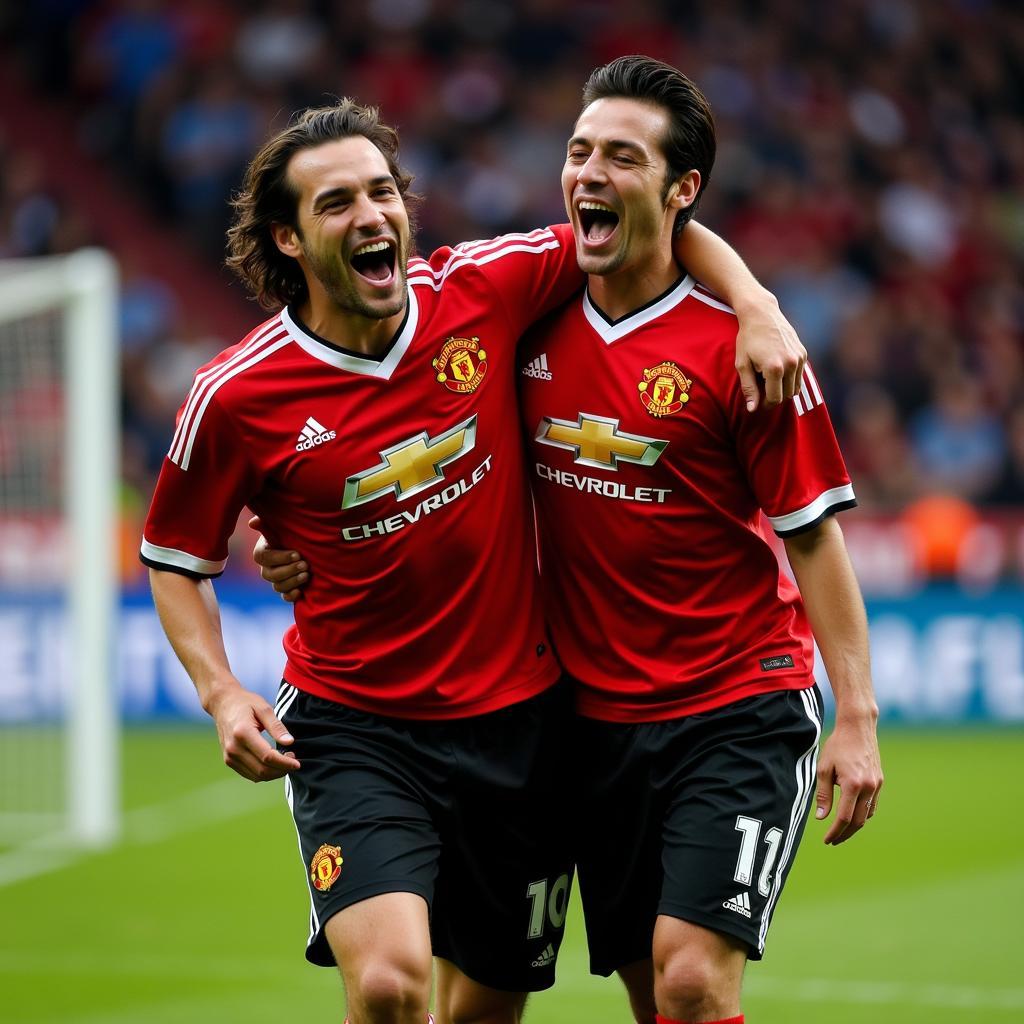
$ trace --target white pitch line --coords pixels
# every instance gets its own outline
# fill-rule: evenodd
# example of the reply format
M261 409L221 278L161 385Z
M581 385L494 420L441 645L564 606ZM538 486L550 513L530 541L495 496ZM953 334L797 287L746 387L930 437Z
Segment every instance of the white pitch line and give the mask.
M162 802L128 812L124 817L124 834L120 845L144 845L163 841L173 836L196 830L208 825L243 816L280 800L280 792L272 797L273 789L264 785L255 785L236 778L227 778ZM99 856L105 853L77 847L73 840L64 835L46 834L0 855L0 888L53 872L91 856Z
M1018 1011L1024 1008L1024 989L1016 988L1004 989L922 983L813 979L791 980L759 978L752 974L743 986L750 994L769 999L841 1003L857 1005L894 1005L965 1009Z

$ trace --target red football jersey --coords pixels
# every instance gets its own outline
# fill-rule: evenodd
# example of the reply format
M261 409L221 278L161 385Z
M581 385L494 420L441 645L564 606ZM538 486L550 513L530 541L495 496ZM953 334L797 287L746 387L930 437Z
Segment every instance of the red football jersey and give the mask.
M546 640L536 576L536 554L516 405L515 350L523 330L583 285L570 229L562 226L439 250L428 260L410 260L408 316L380 360L350 353L317 338L286 309L197 372L161 472L145 528L141 557L148 566L214 577L225 567L228 540L243 505L260 515L272 545L300 551L314 571L285 638L285 680L310 693L375 713L416 718L452 718L484 713L530 697L548 686L559 672Z
M806 530L831 513L855 504L854 495L814 373L808 368L802 393L779 408L747 414L734 365L737 320L733 312L686 277L652 303L613 324L583 295L532 330L520 350L520 392L541 541L542 576L548 622L560 661L579 684L579 710L587 716L616 721L657 720L700 712L766 691L804 688L812 684L813 643L800 598L759 529L761 509L780 536Z

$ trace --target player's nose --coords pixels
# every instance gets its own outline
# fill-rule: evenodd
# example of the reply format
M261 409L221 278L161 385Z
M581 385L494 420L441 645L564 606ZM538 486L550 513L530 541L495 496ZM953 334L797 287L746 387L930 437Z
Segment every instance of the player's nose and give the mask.
M585 185L603 182L606 177L604 169L604 163L600 154L595 151L589 156L585 162L579 169L577 175L577 180L581 185Z
M356 227L367 230L374 230L381 227L385 221L384 211L369 195L361 195L354 200L353 213L353 222Z

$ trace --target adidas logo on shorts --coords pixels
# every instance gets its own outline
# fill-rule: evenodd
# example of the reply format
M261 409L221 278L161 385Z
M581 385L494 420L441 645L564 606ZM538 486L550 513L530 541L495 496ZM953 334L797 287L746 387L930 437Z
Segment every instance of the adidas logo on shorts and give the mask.
M555 952L552 944L549 943L541 953L538 958L531 962L531 967L544 967L550 965L555 959Z
M546 380L552 380L553 376L548 367L546 352L532 360L525 366L521 369L521 373L526 376L537 379Z
M723 902L722 906L747 918L751 918L751 914L749 896L748 892L745 891Z
M296 446L296 451L306 451L336 438L336 432L327 428L321 424L313 417L309 417L298 436L298 442Z

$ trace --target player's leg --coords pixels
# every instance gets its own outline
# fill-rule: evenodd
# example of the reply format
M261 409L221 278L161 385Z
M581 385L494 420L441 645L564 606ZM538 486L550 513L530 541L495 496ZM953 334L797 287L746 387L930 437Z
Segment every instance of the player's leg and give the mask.
M451 962L439 957L436 962L436 980L435 1001L437 1024L519 1024L523 1015L527 996L526 992L511 992L493 988L479 983L470 978Z
M367 714L283 686L277 705L278 715L292 733L303 768L286 781L286 792L297 830L311 900L310 931L305 957L315 965L339 967L348 994L350 1024L423 1024L427 1017L432 978L429 912L440 856L440 841L433 821L432 794L447 785L449 751L435 743L430 723L410 723Z
M635 1024L655 1024L657 1011L654 995L654 967L653 962L650 958L618 968L617 972L626 989Z
M565 809L565 733L570 711L567 691L558 687L513 707L451 725L452 750L459 768L451 784L452 800L438 823L443 845L432 916L433 949L439 959L437 1009L441 1024L519 1024L527 993L549 987L554 981L555 963L563 932L572 874Z
M346 907L328 920L325 927L326 937L343 978L347 999L347 1013L350 1024L422 1024L427 1019L432 983L432 963L427 904L419 895L401 892L378 895Z
M663 887L653 945L656 1002L663 1021L711 1022L740 1020L740 990L746 959L761 959L768 927L801 837L815 785L815 765L820 726L820 697L815 690L785 691L749 698L704 714L659 724L663 737L653 784L673 794L663 818Z
M723 1021L740 1015L740 989L748 952L748 945L735 938L674 917L660 916L656 924L653 947L654 981L654 998L662 1017L672 1021Z

